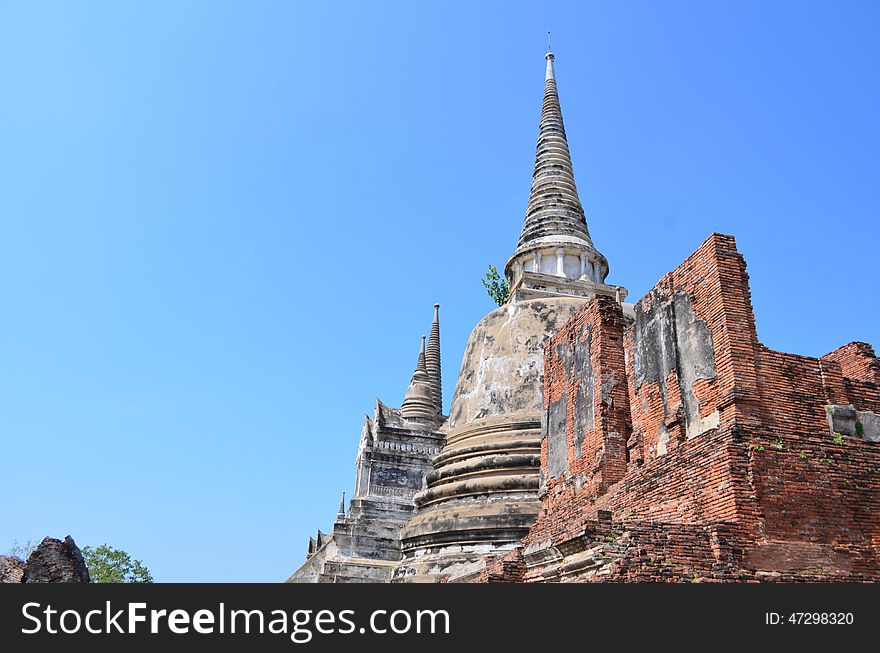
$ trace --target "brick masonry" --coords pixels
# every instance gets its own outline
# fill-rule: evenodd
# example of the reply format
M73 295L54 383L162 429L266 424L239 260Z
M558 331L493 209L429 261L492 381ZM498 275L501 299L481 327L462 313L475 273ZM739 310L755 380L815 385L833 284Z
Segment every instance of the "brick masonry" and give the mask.
M47 537L31 551L26 561L13 556L0 556L0 583L90 583L90 575L81 551L71 536L66 536L63 540Z
M880 363L868 343L850 343L818 359L770 350L757 340L745 263L731 236L714 234L638 302L629 316L611 297L595 297L546 343L541 461L541 512L518 549L489 560L480 572L449 580L474 582L623 581L880 581L880 436L876 437L880 406Z

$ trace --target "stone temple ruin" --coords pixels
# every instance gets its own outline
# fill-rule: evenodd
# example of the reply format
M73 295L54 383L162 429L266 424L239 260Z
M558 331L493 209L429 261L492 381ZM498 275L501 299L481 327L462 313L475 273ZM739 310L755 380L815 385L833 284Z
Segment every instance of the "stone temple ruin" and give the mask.
M531 192L519 241L504 270L512 291L508 301L478 322L467 344L448 418L442 415L438 311L400 410L376 402L373 418L366 418L358 448L356 493L346 511L344 498L332 530L309 540L306 562L287 579L291 582L373 582L824 581L880 581L880 362L869 344L852 342L818 359L772 351L758 341L744 260L731 236L715 234L635 304L625 303L626 289L605 283L610 267L592 242L577 191L558 96L552 54L548 52L543 103Z
M69 534L62 540L46 536L29 554L26 561L14 556L0 556L0 583L90 583L90 575L81 551Z

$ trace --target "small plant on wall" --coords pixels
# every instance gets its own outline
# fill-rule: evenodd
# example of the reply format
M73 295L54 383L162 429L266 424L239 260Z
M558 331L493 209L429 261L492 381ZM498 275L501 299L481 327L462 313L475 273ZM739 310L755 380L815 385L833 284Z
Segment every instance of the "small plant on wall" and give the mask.
M494 265L489 264L489 271L482 280L482 282L487 291L488 295L500 306L507 302L509 298L510 292L508 281L499 273Z

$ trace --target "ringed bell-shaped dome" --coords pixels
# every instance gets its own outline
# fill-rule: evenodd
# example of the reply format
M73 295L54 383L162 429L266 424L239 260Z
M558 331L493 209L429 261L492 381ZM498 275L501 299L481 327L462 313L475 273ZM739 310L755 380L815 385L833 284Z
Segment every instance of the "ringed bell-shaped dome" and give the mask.
M401 415L406 419L414 421L436 420L435 404L432 389L432 382L426 368L425 336L422 336L420 350L416 369L406 393L401 409Z
M447 427L451 431L481 418L516 413L539 414L542 408L543 341L564 324L584 303L584 298L549 297L519 302L509 302L485 316L472 331L462 361Z

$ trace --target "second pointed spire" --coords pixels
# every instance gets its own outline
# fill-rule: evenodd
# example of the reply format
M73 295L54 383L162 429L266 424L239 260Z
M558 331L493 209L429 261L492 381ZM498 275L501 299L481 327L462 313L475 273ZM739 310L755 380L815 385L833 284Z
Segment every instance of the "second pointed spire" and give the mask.
M427 346L426 355L426 370L430 378L432 389L435 413L442 416L442 381L440 347L439 304L435 302L434 307L434 315Z

